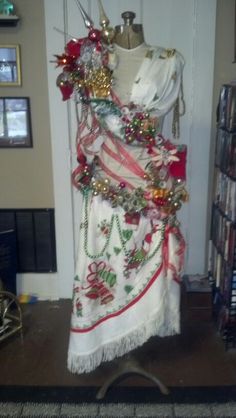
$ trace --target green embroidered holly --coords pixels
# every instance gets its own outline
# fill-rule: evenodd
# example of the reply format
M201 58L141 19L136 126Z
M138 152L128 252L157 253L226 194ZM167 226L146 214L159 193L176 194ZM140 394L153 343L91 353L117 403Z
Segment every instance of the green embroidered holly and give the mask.
M133 286L129 285L126 285L124 288L125 292L128 294L133 290Z
M133 234L133 231L131 230L122 230L122 234L125 240L126 241L130 240Z
M113 249L115 254L118 255L120 253L122 249L117 247L114 247Z

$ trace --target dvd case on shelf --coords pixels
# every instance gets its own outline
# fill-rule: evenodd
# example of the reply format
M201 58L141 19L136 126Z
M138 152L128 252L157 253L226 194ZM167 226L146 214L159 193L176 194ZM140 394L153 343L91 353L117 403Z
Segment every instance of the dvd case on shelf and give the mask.
M236 131L236 85L232 84L228 83L230 84L226 84L222 85L220 93L219 108L219 120L220 128L227 129L229 132Z
M212 211L211 224L211 235L210 239L208 263L209 276L213 291L213 310L218 328L222 335L227 347L232 343L236 347L236 84L224 84L221 88L218 109L217 131L215 153L215 162Z

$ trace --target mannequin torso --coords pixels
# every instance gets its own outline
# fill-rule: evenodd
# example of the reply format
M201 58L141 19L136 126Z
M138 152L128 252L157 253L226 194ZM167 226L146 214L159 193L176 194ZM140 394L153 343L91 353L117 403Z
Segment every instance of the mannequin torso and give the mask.
M120 99L122 103L129 103L133 85L137 74L146 54L148 47L144 42L135 48L131 49L126 49L115 44L115 51L118 57L118 65L113 74L114 80L114 86L113 90Z
M118 45L126 49L131 49L135 48L144 42L144 38L143 29L141 24L133 24L133 21L135 17L135 13L129 11L122 13L121 17L125 20L123 25L119 25L115 27L115 35L114 42Z

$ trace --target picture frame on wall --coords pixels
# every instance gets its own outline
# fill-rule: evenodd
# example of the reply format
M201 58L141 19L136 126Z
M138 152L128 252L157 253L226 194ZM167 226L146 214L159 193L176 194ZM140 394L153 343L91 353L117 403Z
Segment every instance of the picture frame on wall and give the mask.
M20 49L19 45L0 45L0 87L9 86L21 86L21 68Z
M31 123L30 100L28 97L0 97L0 148L28 148L32 147L32 132Z

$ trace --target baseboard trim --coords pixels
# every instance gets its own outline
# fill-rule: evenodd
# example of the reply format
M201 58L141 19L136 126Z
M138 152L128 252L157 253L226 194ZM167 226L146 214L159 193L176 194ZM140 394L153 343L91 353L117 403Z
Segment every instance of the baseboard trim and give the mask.
M17 295L32 295L36 296L40 300L59 300L59 286L58 273L18 273L17 276Z

